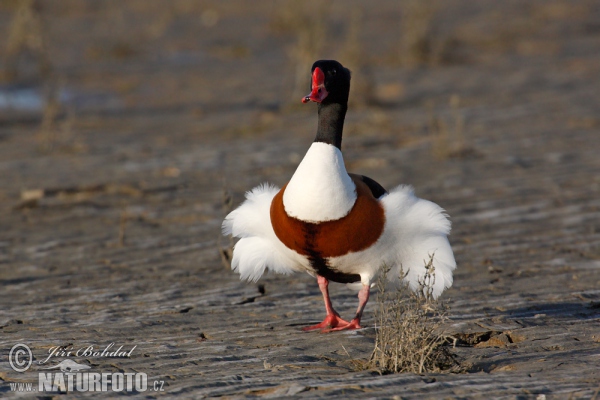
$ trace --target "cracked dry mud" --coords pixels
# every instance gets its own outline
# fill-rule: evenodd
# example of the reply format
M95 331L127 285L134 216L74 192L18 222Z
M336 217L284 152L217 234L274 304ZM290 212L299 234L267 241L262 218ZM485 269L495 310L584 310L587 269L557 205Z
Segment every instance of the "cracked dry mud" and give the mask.
M458 264L453 287L443 295L450 308L449 330L457 336L456 354L468 371L462 374L386 375L352 371L351 358L366 358L373 349L375 299L366 307L363 330L331 334L303 333L300 328L323 319L322 299L316 281L308 275L266 276L257 284L242 282L222 265L218 247L229 242L219 237L225 189L237 207L245 191L262 182L286 183L311 142L316 125L314 106L289 106L294 69L285 49L295 44L294 33L280 33L271 26L280 5L269 2L173 2L169 12L134 1L119 11L107 4L42 2L50 59L65 88L66 101L51 133L40 131L43 110L0 110L0 394L11 395L9 382L37 381L37 367L23 375L13 371L4 358L15 343L28 343L39 362L52 346L137 346L129 358L74 357L98 372L145 372L151 380L165 381L164 392L133 393L134 397L182 397L415 398L594 398L600 387L600 108L600 13L594 1L509 3L483 1L471 10L465 1L447 2L437 35L452 33L460 45L460 59L427 67L405 68L390 56L397 47L399 10L395 2L381 0L376 7L363 7L362 51L369 60L374 103L350 106L343 145L348 170L373 177L387 187L406 182L413 185L417 195L445 207L454 224L450 238ZM344 40L350 15L342 3L331 3L332 40ZM356 308L356 293L332 283L332 300L344 317ZM14 9L7 3L0 8L0 37L6 37ZM323 53L341 58L331 43ZM40 90L39 81L23 83ZM94 393L73 393L80 398Z

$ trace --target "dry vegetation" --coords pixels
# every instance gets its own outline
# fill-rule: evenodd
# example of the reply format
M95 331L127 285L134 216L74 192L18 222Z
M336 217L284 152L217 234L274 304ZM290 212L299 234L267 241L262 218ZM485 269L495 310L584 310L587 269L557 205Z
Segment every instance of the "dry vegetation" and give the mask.
M6 61L7 67L5 73L4 80L11 81L19 78L19 74L24 72L20 64L20 58L25 57L35 59L35 62L28 64L37 67L37 72L43 79L52 74L52 68L48 53L45 39L43 22L40 13L33 0L19 0L15 5L14 15L10 24L9 32L6 41Z
M399 61L402 66L412 68L424 65L440 65L452 63L461 60L458 50L459 42L453 35L439 33L439 22L437 18L443 11L443 3L436 1L404 0L399 4L402 12L399 48Z
M66 109L59 99L61 91L65 86L65 79L54 69L48 47L49 33L41 13L40 4L32 0L19 0L14 4L15 10L10 26L6 45L6 68L3 74L2 80L13 82L41 82L43 105L40 125L36 137L39 153L49 153L58 149L69 152L77 151L81 144L73 140L72 129L75 114L70 110Z
M340 42L342 46L327 49L326 42L336 35L331 28L332 22L328 17L331 6L325 3L312 1L313 2L291 2L277 8L271 21L271 30L278 35L289 35L293 40L286 50L290 64L290 69L293 73L292 92L286 99L297 106L297 99L305 95L310 83L310 67L315 60L325 58L337 59L353 71L352 91L361 95L351 95L350 101L354 105L369 105L374 103L374 85L372 73L369 69L370 59L364 47L361 37L364 15L362 8L353 8L347 13L345 26L341 35L335 42Z
M450 110L450 114L447 118L443 118L434 114L433 108L430 104L429 113L429 129L432 139L432 150L433 156L440 160L452 158L476 158L481 157L480 152L475 149L466 138L465 120L464 116L460 109L460 97L456 94L451 96L449 102Z
M302 2L288 2L285 7L279 7L276 11L271 23L271 27L274 32L280 34L291 34L294 38L294 42L286 50L292 68L294 72L291 99L300 99L309 87L310 77L308 73L313 62L318 59L324 47L326 38L328 34L327 27L328 4L321 2L311 1L306 4Z
M343 64L348 65L352 72L352 80L350 102L351 106L363 106L374 105L376 102L374 91L375 85L373 74L370 68L371 61L366 52L361 37L364 15L361 9L357 8L351 10L348 20L349 21L345 36L344 43L340 51L339 58Z
M431 256L425 267L427 272L421 281L419 290L415 293L404 283L399 284L396 290L391 292L386 287L389 268L385 267L377 283L378 294L376 314L376 334L375 347L369 359L365 362L354 363L362 369L375 370L381 374L390 373L418 373L437 372L449 370L456 372L459 368L447 345L450 338L444 331L444 326L448 319L448 309L444 304L433 299L432 293L435 280L434 255Z
M434 39L433 22L436 10L436 5L432 2L425 2L417 0L406 0L401 3L402 14L400 42L400 62L406 66L417 66L422 64L426 64L430 61L432 50L432 43Z

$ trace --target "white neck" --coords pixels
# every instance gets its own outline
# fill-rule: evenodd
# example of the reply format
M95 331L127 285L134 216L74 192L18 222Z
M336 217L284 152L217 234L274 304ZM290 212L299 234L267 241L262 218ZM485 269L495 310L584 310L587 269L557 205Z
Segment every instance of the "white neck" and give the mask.
M284 207L287 214L298 219L309 222L319 222L340 219L349 213L356 200L356 187L346 171L341 151L335 146L319 142L314 142L309 149L287 186L283 196Z

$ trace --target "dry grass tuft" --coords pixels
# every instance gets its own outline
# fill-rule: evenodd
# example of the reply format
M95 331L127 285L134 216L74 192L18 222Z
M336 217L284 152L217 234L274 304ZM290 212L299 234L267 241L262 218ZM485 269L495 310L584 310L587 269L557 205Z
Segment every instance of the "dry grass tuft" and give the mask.
M59 98L59 93L62 83L57 80L54 75L49 75L45 83L44 93L44 106L42 112L42 119L36 137L38 144L38 150L42 153L49 153L53 151L58 143L60 130L58 122L62 113L62 107Z
M424 373L458 370L458 364L448 348L449 337L444 330L444 325L447 320L447 307L441 303L433 299L432 293L435 280L435 269L433 265L434 255L431 255L430 259L425 266L427 272L420 283L420 289L416 292L411 291L406 284L401 284L395 292L389 292L386 288L387 276L390 268L385 268L377 283L379 293L377 302L376 319L376 338L375 347L369 359L361 364L362 369L375 370L381 374L392 373Z
M316 0L311 0L303 2L289 1L278 5L275 9L271 20L270 27L274 34L289 36L293 41L286 49L293 74L293 80L289 85L294 89L289 97L292 106L302 107L299 101L310 89L310 69L315 60L322 59L336 59L353 72L352 78L351 91L356 94L349 97L353 106L367 106L376 103L373 91L375 87L373 74L369 68L373 61L368 55L361 37L364 21L364 13L361 7L350 8L346 14L347 24L342 35L330 27L336 25L335 20L329 19L331 4ZM327 38L331 42L332 37L338 40L341 45L327 46Z
M19 61L20 58L27 57L34 58L38 74L43 80L52 73L52 69L45 40L45 29L38 4L32 0L19 0L16 4L16 8L11 21L8 36L6 42L6 58L5 63L7 69L3 80L12 81L23 78L23 66Z
M429 129L432 135L432 152L435 158L442 160L453 158L458 159L481 158L482 154L467 142L465 131L465 119L463 114L460 109L460 97L457 95L451 95L449 103L451 110L451 115L448 121L434 115L432 107L430 107Z
M48 45L51 38L47 22L42 14L43 8L41 4L33 0L18 0L15 4L15 9L12 19L6 44L6 70L0 80L23 82L30 84L39 82L42 86L43 106L40 125L35 137L40 153L51 153L59 149L71 153L84 151L87 147L73 136L73 127L75 119L75 114L72 108L65 109L60 100L60 93L65 85L65 80L54 70Z
M282 6L278 7L271 22L271 29L278 34L291 34L295 39L293 44L286 49L294 72L293 91L291 97L293 104L299 104L298 100L305 95L310 85L310 75L307 73L315 60L319 59L325 44L325 40L328 36L327 19L329 5L325 2L313 0L305 2L287 2Z
M436 5L432 2L425 2L417 0L406 0L401 3L402 11L400 53L400 60L403 65L408 66L416 66L429 63L432 55L432 49L434 37L434 18L436 10Z
M408 67L415 67L423 65L438 65L451 64L463 61L464 56L461 52L461 42L452 34L442 33L439 27L440 23L438 15L442 14L444 3L437 1L403 0L400 4L402 10L399 55L401 65Z
M374 78L370 67L371 61L366 52L363 43L360 38L362 28L364 24L364 14L361 8L353 8L350 13L349 21L345 38L344 43L339 53L339 58L342 64L350 68L352 72L352 76L350 102L351 106L367 106L375 103L375 96L374 92L375 84Z
M60 99L60 93L66 86L64 77L52 72L44 81L43 94L44 105L42 110L41 123L35 137L38 145L37 150L42 154L62 153L71 154L86 152L88 147L81 137L77 134L75 126L77 122L77 115L73 106L63 104Z

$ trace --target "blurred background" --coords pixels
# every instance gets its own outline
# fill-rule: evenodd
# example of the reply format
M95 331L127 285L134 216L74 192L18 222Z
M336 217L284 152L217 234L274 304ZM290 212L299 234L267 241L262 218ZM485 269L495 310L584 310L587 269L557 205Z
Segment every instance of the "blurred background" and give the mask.
M587 190L598 190L598 176L579 178L575 160L590 170L596 166L594 150L600 125L598 74L600 70L600 8L597 1L460 1L279 1L237 2L132 0L127 2L85 1L1 0L0 5L0 119L1 201L10 208L16 205L27 212L42 204L81 204L105 195L107 209L99 214L163 215L177 212L169 205L146 209L133 195L142 195L144 190L161 190L193 205L180 218L195 226L199 219L218 229L217 207L195 201L217 202L222 190L237 205L244 191L266 179L280 185L287 181L313 137L316 123L314 105L302 105L299 99L308 92L311 63L320 58L336 58L353 71L351 104L343 143L348 170L372 175L388 187L402 182L414 184L434 199L444 190L447 209L489 189L493 208L527 199L565 196L568 185L587 184ZM541 189L539 176L532 172L541 173L547 186Z
M421 149L435 164L450 159L474 159L498 153L502 146L513 146L502 153L508 163L527 166L533 138L560 127L562 131L598 130L597 86L599 67L600 10L596 1L508 1L499 5L493 1L378 1L372 4L361 1L281 1L237 2L133 0L123 4L106 1L3 0L0 4L0 122L2 129L0 157L6 162L21 157L38 164L58 162L53 168L27 173L16 170L4 187L7 194L38 187L39 173L49 185L78 185L82 172L90 174L89 183L141 179L130 174L137 168L165 178L216 170L228 177L230 152L218 146L207 158L188 150L216 142L223 146L238 139L290 143L296 140L299 147L288 153L295 164L315 130L314 107L302 107L298 99L307 92L311 62L321 58L336 58L353 71L352 107L346 132L350 165L374 169L392 161L375 152L364 158L361 146ZM498 128L508 120L515 140L497 140ZM394 184L411 165L402 165L386 184ZM564 146L565 136L544 139L555 144L545 152ZM110 158L97 169L92 158ZM126 160L141 156L144 167ZM61 165L81 159L79 167ZM269 155L264 153L259 162L269 164ZM180 147L188 153L172 158Z
M225 312L237 326L272 326L282 334L286 322L305 326L322 306L317 286L309 276L265 277L262 289L242 282L226 267L232 244L218 234L225 213L241 202L245 191L266 180L282 186L289 179L316 133L316 106L299 102L309 89L310 67L317 58L336 59L352 70L351 106L346 119L343 149L348 170L372 177L389 188L401 183L414 184L417 195L438 202L453 218L452 242L459 266L449 297L456 322L467 324L482 318L554 316L543 328L557 330L587 302L598 298L600 246L600 3L596 0L470 1L466 0L212 1L172 0L85 1L81 0L0 0L0 264L2 319L10 322L2 332L39 341L39 329L56 338L66 326L93 327L94 333L76 332L73 340L129 340L134 326L139 335L163 339L142 345L153 357L165 348L189 351L187 339L201 332L209 340L228 327L208 314ZM247 338L248 331L232 333L231 345L241 354L264 337ZM342 287L334 290L334 302L342 302L344 312L355 308L355 295ZM305 339L292 335L306 355L313 350ZM562 368L586 370L574 360ZM177 377L182 364L174 364L169 371ZM45 313L56 316L54 324L41 317ZM372 313L367 309L365 324L372 324ZM296 354L285 345L280 351Z
M93 152L98 144L90 134L99 124L148 123L150 130L163 129L160 137L172 143L199 135L214 136L222 140L281 131L283 121L301 112L310 113L314 108L300 107L298 99L307 91L310 65L318 58L336 58L353 71L352 101L359 119L349 127L351 134L391 135L408 140L418 138L429 140L437 157L476 157L478 133L487 128L478 121L467 121L482 108L516 107L551 102L553 94L566 92L579 83L595 81L598 68L599 7L596 1L509 1L499 5L492 1L378 1L372 4L359 1L261 1L253 3L179 0L169 1L130 1L122 5L108 1L83 1L3 0L0 4L1 33L0 98L0 120L7 129L34 129L39 151L46 154L79 154ZM580 109L570 113L566 128L597 126L591 111L582 103ZM140 141L133 125L128 129L107 125L103 135L131 136L130 141ZM400 113L408 108L428 113L428 118L408 118ZM303 117L309 135L313 121Z

